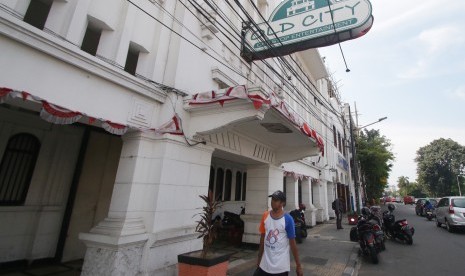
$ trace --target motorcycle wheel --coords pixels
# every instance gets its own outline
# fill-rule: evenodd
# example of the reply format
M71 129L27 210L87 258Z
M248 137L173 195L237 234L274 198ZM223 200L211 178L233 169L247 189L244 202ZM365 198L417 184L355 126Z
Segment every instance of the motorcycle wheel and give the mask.
M370 246L369 248L369 252L371 260L373 264L378 264L379 260L378 257L378 253L375 247L374 246Z
M432 216L428 216L427 218L429 222L430 221L432 220Z
M307 230L303 228L301 230L301 236L302 238L306 238L307 236Z
M380 246L382 251L385 251L386 250L385 243L386 242L382 241Z
M411 234L409 233L407 233L404 235L405 239L405 240L408 245L412 245L413 243L413 238Z

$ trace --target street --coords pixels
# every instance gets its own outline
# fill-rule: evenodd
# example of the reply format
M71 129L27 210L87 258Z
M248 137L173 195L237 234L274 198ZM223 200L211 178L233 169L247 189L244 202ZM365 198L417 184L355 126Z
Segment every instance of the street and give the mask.
M415 233L413 237L413 245L409 246L398 241L394 241L390 240L386 241L386 251L381 252L379 264L373 264L366 258L361 258L360 263L361 265L358 276L381 275L420 275L424 276L431 275L465 275L465 261L463 257L465 250L465 231L457 231L453 233L449 233L444 227L438 228L436 225L435 220L429 221L426 218L415 215L414 205L395 204L397 209L394 212L396 220L406 218L411 226L415 227Z

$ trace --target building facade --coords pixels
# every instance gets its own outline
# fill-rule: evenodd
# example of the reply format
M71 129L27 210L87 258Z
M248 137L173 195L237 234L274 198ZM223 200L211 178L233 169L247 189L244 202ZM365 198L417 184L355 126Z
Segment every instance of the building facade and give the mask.
M270 207L268 195L278 189L285 190L288 198L287 211L294 209L301 203L306 204L310 225L335 217L330 205L336 196L343 196L349 211L354 191L350 174L347 119L319 53L314 49L263 62L245 63L240 56L240 26L245 15L258 22L263 14L266 18L279 1L240 1L240 7L227 1L99 0L0 0L0 65L2 69L0 78L0 263L53 259L62 262L84 258L82 275L175 275L178 254L200 249L202 244L195 232L195 216L203 203L199 197L211 191L225 202L218 215L225 211L238 213L245 207L243 243L259 243L258 226L262 213Z

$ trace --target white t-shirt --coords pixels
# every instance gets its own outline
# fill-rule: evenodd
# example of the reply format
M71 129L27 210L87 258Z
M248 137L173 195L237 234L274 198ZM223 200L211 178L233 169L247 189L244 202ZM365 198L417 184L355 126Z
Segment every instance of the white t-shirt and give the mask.
M260 268L266 272L274 274L290 271L290 252L289 239L295 239L295 228L293 218L286 212L281 218L275 219L270 216L270 211L266 211L263 215L260 224L259 230L261 234L265 234L264 247L264 252L260 264Z

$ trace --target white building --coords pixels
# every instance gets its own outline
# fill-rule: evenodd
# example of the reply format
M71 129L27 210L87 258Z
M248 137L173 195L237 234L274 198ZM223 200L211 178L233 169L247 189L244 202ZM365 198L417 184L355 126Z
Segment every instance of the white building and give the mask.
M313 225L332 217L331 202L335 197L337 183L351 184L347 160L347 126L341 120L341 105L328 88L328 74L317 50L308 50L286 58L287 64L274 60L247 65L239 56L240 38L231 36L239 31L241 20L225 1L212 1L212 6L189 4L185 1L139 0L0 0L0 67L0 161L0 263L53 259L62 262L84 258L83 275L174 275L178 254L200 249L202 240L196 239L194 217L202 203L199 197L210 189L225 201L223 210L239 213L241 206L246 208L243 242L258 243L257 229L261 214L270 207L268 195L279 189L285 189L288 197L287 209L291 210L301 203L308 205L307 216ZM266 17L278 1L259 0L257 6ZM241 2L257 22L260 18L248 1ZM228 35L222 27L228 24L235 26Z

